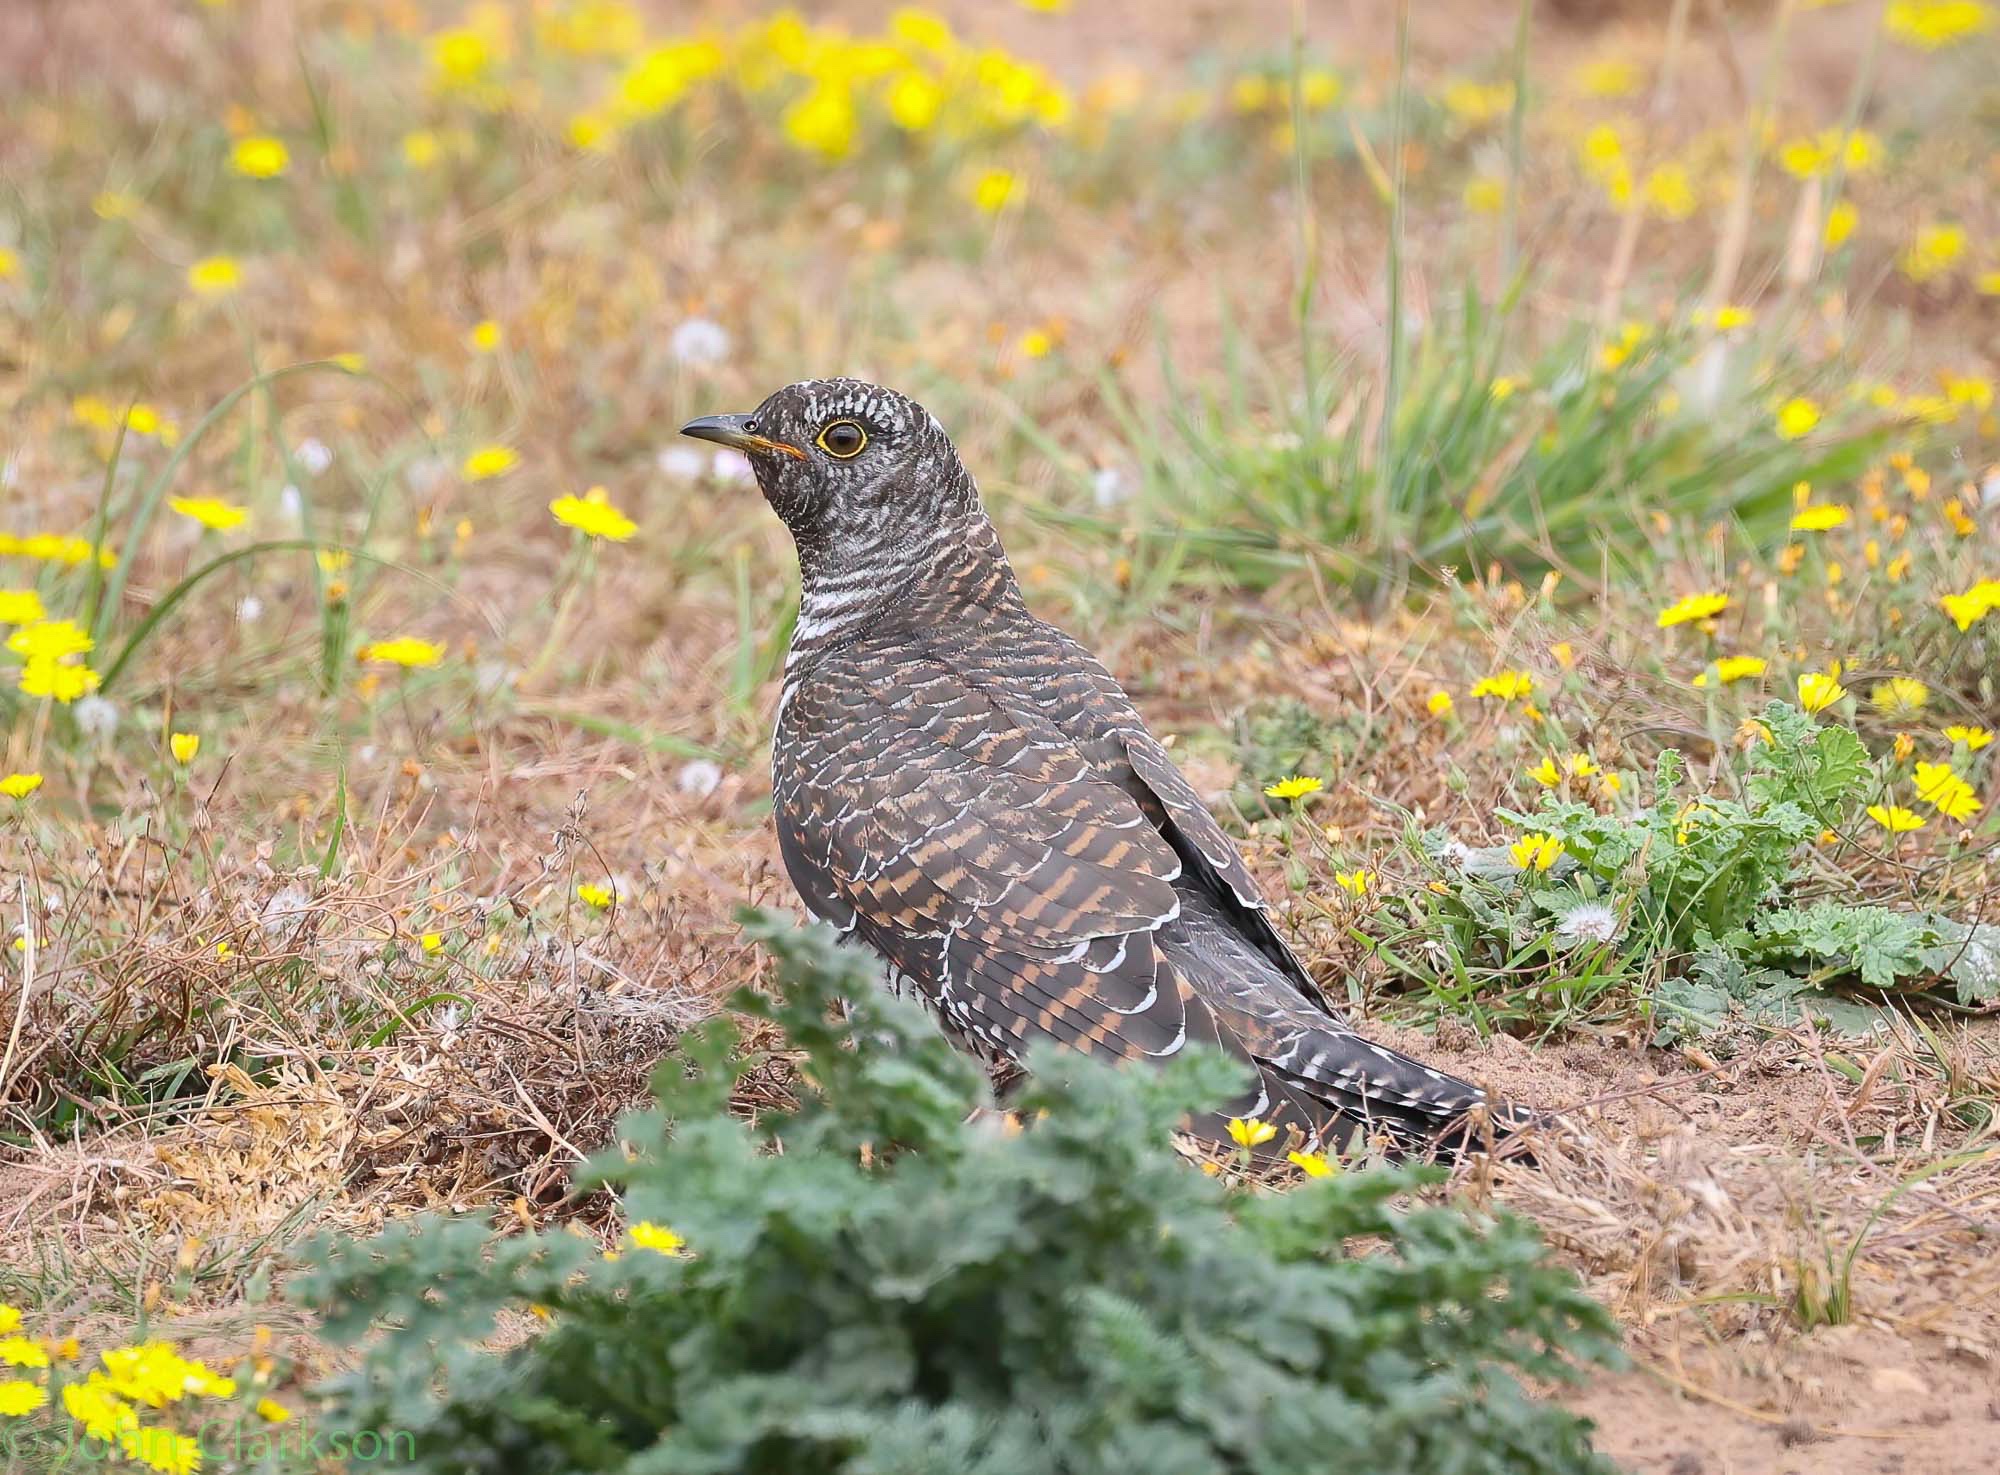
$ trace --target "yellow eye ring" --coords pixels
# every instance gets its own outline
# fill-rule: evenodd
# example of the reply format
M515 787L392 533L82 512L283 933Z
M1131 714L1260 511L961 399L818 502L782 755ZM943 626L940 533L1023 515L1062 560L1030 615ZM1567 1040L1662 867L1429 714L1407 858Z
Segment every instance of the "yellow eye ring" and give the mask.
M840 459L850 459L859 454L868 444L867 432L859 423L849 418L831 422L823 427L816 438L816 444L830 455Z

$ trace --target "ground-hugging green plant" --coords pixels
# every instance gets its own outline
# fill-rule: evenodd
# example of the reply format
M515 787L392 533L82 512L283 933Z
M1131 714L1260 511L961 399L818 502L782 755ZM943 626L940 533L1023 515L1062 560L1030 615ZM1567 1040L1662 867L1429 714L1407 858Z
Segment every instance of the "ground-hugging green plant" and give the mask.
M1025 1129L990 1112L983 1075L912 1007L879 995L871 961L781 917L758 913L746 925L778 959L783 999L744 997L740 1007L776 1022L802 1057L800 1107L750 1124L730 1111L731 1091L746 1068L734 1029L715 1021L658 1074L659 1108L629 1116L584 1181L618 1190L635 1238L615 1257L574 1233L497 1235L479 1219L411 1221L371 1241L322 1241L295 1289L323 1313L325 1336L362 1360L328 1386L328 1428L411 1431L420 1472L606 1471L1000 1475L1332 1471L1547 1475L1607 1471L1577 1418L1527 1396L1516 1376L1562 1377L1572 1357L1615 1359L1609 1318L1544 1253L1527 1223L1397 1203L1426 1170L1341 1173L1276 1193L1209 1178L1171 1150L1173 1124L1238 1087L1235 1067L1214 1056L1156 1071L1117 1071L1068 1056L1043 1056L1015 1106ZM546 1327L504 1353L480 1347L505 1308L533 1308Z
M1832 982L1869 990L1936 990L1950 1002L1969 1007L2000 998L2000 928L1932 912L1822 895L1825 878L1812 876L1805 859L1822 837L1856 836L1862 845L1881 844L1874 820L1893 774L1891 759L1874 759L1853 729L1774 701L1765 710L1725 792L1690 793L1680 753L1662 751L1641 802L1605 807L1553 791L1532 811L1499 811L1500 818L1524 832L1559 841L1559 857L1547 868L1526 864L1505 845L1476 852L1435 833L1417 841L1451 882L1424 900L1428 936L1442 939L1464 980L1476 966L1504 975L1539 975L1536 1000L1509 999L1493 1017L1559 1026L1599 1005L1615 985L1645 977L1661 1043L1717 1029L1733 1018L1788 1025L1805 1009L1845 1030L1866 1031L1881 1024L1880 1010L1822 992ZM1471 989L1434 989L1450 1008L1481 1009ZM1381 941L1401 957L1415 955L1407 935Z

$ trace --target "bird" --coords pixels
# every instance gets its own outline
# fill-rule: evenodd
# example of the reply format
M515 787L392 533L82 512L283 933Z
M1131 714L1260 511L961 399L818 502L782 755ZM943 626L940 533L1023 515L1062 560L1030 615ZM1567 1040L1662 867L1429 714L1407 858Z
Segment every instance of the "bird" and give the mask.
M751 412L698 417L681 433L742 452L796 547L802 590L782 677L772 748L774 811L781 862L809 913L884 959L892 988L919 996L951 1039L998 1067L1050 1042L1106 1061L1164 1061L1197 1044L1225 1052L1255 1072L1242 1096L1190 1120L1191 1132L1219 1143L1252 1135L1312 1153L1378 1143L1398 1157L1439 1150L1453 1156L1519 1122L1480 1088L1362 1036L1324 994L1278 929L1247 863L1108 670L1075 639L1031 613L975 482L938 419L908 396L855 378L822 378L784 386Z

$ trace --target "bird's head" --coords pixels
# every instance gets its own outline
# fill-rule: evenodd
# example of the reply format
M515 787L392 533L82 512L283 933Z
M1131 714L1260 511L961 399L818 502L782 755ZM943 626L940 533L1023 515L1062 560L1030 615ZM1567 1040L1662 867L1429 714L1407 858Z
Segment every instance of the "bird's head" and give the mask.
M855 379L806 380L775 391L752 413L704 416L685 425L681 433L740 450L748 457L766 499L793 533L804 562L831 555L850 567L858 563L894 564L918 555L977 508L977 494L942 426L925 408L900 393Z

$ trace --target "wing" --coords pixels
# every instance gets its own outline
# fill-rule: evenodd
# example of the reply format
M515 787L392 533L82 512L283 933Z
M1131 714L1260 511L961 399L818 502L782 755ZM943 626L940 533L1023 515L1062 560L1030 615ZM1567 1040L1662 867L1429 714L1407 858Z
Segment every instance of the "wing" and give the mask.
M1344 1017L1326 998L1273 923L1256 882L1237 849L1163 748L1133 713L1133 726L1120 729L1124 755L1139 786L1138 800L1193 873L1199 876L1243 937L1333 1023L1344 1024Z
M1101 776L1065 736L1037 712L1002 703L939 661L899 659L892 687L864 651L820 665L790 696L778 723L775 805L786 866L814 912L862 937L920 989L960 1031L1012 1056L1043 1039L1112 1059L1171 1056L1191 1037L1218 1043L1247 1058L1165 959L1157 934L1179 915L1182 860L1125 789Z

